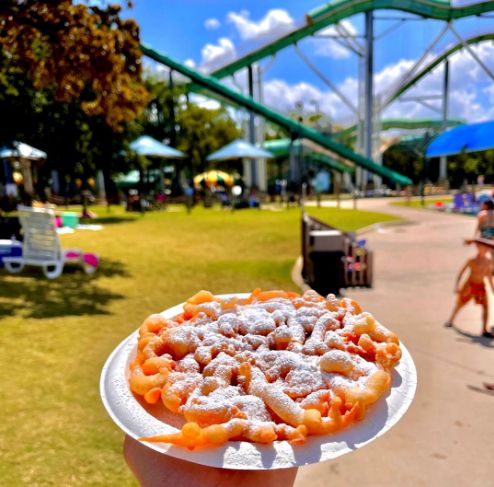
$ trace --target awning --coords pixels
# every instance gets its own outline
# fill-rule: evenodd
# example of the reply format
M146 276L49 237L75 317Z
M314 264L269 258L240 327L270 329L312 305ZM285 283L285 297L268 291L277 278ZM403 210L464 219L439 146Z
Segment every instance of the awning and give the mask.
M434 139L429 145L426 152L426 157L430 158L457 154L463 152L475 152L494 148L494 121L488 121L479 123L464 125L453 128L443 133Z
M239 159L252 159L271 158L273 157L271 153L257 147L246 141L241 139L238 139L226 145L217 151L211 154L207 158L208 161L215 161Z
M184 153L169 146L149 136L143 135L130 144L130 148L139 154L145 156L166 159L174 159L187 157Z
M0 149L0 159L20 159L37 160L46 159L47 155L45 152L35 148L27 144L22 142L15 141L9 146L2 146Z
M214 185L233 186L234 182L234 178L229 174L225 172L216 170L211 170L200 174L194 177L193 181L195 186L200 186L202 183Z

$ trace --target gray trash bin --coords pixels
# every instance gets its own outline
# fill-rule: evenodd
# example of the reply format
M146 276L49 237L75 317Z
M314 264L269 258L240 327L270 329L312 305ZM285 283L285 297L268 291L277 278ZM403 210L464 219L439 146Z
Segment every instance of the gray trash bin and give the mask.
M339 294L340 289L344 286L344 276L343 259L345 255L347 243L345 235L339 230L313 230L309 232L308 253L310 261L311 275L311 287L322 295L326 295L330 293Z

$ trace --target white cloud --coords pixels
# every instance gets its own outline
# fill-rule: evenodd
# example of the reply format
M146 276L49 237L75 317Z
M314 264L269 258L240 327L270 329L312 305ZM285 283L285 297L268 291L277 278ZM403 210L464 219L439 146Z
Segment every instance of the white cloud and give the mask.
M494 91L488 87L482 88L483 83L493 83L482 68L472 57L466 49L458 52L450 58L450 84L448 109L450 118L462 118L471 122L483 120L494 117L494 97L489 97L489 93ZM403 96L406 97L427 94L437 95L442 93L444 70L443 66L438 66L435 70L421 80ZM406 103L397 101L385 111L385 116L424 117L441 117L440 113L432 111L416 103ZM492 71L494 67L494 47L491 43L485 42L471 47L475 52ZM387 73L390 78L397 75L397 64L412 66L413 60L402 60L393 66L388 67ZM384 83L384 89L380 86L376 75L376 85L381 93L386 90L386 82L383 76L378 80ZM441 100L429 102L441 109Z
M450 58L449 118L462 118L471 122L494 118L494 85L484 86L492 81L465 49ZM314 100L318 103L321 111L337 123L348 124L355 122L355 116L334 92L329 89L321 89L310 83L302 82L291 84L283 80L275 79L264 82L264 100L267 105L284 113L295 111L295 103L303 102L305 112L309 113L314 110ZM402 59L394 63L388 65L374 75L375 90L376 94L388 94L391 89L416 62L410 59ZM385 109L383 118L441 118L440 114L416 102L396 101ZM443 79L443 68L439 67L416 84L404 97L428 94L436 95L441 94ZM340 91L357 105L358 98L358 80L350 77L337 85ZM475 51L488 65L494 71L494 46L490 43L483 43L474 47ZM440 108L440 99L429 102Z
M204 23L205 28L208 30L213 30L218 29L221 25L220 21L218 19L214 18L208 18Z
M290 84L283 80L275 79L264 82L264 100L267 105L283 113L292 112L297 111L296 104L302 104L302 110L304 114L312 113L316 108L333 120L339 123L352 123L352 113L350 110L335 93L329 90L322 90L307 82L301 82L294 84ZM357 91L357 81L352 78L348 78L339 86L345 95L352 97Z
M294 21L287 11L283 9L270 9L262 19L257 22L250 20L250 13L245 10L238 12L229 12L226 19L235 26L238 31L241 38L247 40L258 39L262 37L274 37L285 33L291 30L294 26Z
M196 64L194 60L192 59L188 59L184 61L184 65L190 68L195 68L196 66Z
M327 38L325 37L334 36L334 37L341 35L337 30L335 25L331 25L318 33L321 38L312 38L311 42L315 49L315 55L337 59L341 59L348 58L351 53L349 49L345 47L340 43L333 39ZM355 36L358 32L354 25L349 20L343 20L339 23L350 36Z
M217 109L221 107L221 104L217 101L202 95L191 93L189 96L189 100L193 103L203 108L213 110Z
M230 39L223 37L218 40L218 44L206 44L201 51L201 65L205 66L209 69L213 69L229 62L233 61L236 57L236 50L234 44Z

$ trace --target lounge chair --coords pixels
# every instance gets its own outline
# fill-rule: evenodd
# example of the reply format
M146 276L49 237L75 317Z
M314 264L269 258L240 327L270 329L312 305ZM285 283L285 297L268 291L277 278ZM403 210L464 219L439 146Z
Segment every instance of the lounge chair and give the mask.
M66 262L76 263L81 266L85 273L91 274L96 271L99 262L97 257L93 254L86 254L76 249L62 250L56 229L54 212L50 209L19 206L18 211L23 233L22 257L7 257L3 259L6 270L12 273L17 273L22 271L25 265L37 266L41 267L45 276L51 280L60 276Z
M473 195L468 193L456 193L453 198L453 203L449 206L449 210L460 213L472 215L476 214L479 210L479 205L475 201Z

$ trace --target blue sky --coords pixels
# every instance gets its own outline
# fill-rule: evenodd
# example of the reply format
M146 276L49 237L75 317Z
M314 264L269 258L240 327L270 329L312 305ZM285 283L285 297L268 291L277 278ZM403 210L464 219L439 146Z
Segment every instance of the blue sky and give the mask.
M263 2L228 0L134 0L134 8L125 14L136 19L140 25L142 41L182 62L207 70L265 41L266 30L286 29L302 20L305 13L323 4L320 0L286 0L282 2L267 0ZM302 101L306 107L318 104L332 118L342 122L350 121L352 115L329 88L302 62L291 47L277 54L274 60L265 60L260 64L265 67L264 82L264 98L267 104L285 112L292 109L297 101ZM430 20L410 21L402 24L395 30L381 38L380 34L393 26L397 20L377 20L375 26L375 75L377 92L386 92L393 83L411 67L444 24ZM484 118L494 118L494 90L489 77L465 51L452 60L450 110L451 116L477 120ZM330 39L306 39L300 43L300 48L337 87L356 103L358 67L357 56ZM494 18L461 20L455 24L458 31L465 37L494 30ZM438 117L435 112L415 103L405 102L390 106L385 116L419 116ZM443 80L440 68L415 88L415 93L437 94ZM485 43L475 48L493 71L494 48L491 43ZM357 35L362 34L362 15L346 19L345 27ZM433 51L438 54L448 45L458 42L450 32ZM403 16L401 12L377 11L377 17Z

